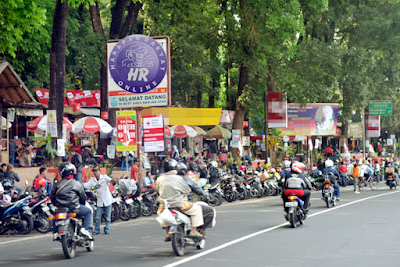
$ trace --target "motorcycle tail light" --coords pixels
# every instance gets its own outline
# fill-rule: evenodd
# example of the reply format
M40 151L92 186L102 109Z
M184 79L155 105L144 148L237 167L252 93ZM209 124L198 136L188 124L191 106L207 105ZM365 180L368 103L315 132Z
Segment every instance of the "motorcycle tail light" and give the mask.
M330 185L329 187L329 184L325 184L325 189L329 189Z
M71 213L69 214L71 218L75 218L76 217L76 213Z
M387 177L392 178L392 176L390 175Z
M289 200L291 201L295 201L296 199L296 197L294 196L289 196Z
M60 213L56 214L56 220L65 219L67 218L67 213Z
M54 220L54 216L50 216L47 218L51 221Z

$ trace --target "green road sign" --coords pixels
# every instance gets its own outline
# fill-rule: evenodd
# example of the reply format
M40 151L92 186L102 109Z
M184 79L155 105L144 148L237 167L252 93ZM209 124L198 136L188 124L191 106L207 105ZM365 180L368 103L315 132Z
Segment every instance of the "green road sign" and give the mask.
M390 100L377 100L375 101L370 101L369 106L369 115L381 115L385 116L392 115L392 101Z

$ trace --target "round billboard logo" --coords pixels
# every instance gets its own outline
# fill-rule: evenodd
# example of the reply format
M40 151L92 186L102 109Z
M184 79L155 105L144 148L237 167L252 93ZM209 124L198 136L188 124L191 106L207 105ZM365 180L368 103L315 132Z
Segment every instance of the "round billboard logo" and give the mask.
M124 90L133 93L145 93L155 88L164 79L167 69L167 57L164 50L160 44L152 38L144 35L131 35L120 40L114 47L111 52L108 64L111 75L114 80L119 87Z

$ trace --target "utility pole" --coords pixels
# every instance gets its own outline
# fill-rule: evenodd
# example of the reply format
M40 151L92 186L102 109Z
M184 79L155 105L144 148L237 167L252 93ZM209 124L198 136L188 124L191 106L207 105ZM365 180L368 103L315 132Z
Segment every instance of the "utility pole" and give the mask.
M367 123L366 118L366 108L364 108L362 109L363 123L363 160L367 159L366 158L366 121Z
M266 158L265 163L268 163L268 156L269 158L268 149L268 139L269 135L268 126L268 92L264 92L264 113L265 117L264 126L265 138L265 142Z

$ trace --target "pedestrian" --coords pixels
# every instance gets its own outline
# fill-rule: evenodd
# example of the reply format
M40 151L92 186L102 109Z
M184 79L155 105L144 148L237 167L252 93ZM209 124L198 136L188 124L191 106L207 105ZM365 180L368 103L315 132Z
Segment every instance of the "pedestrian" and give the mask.
M331 158L333 154L333 152L330 146L328 146L325 151L325 155L327 158Z
M27 142L25 138L21 139L21 146L15 151L18 153L19 159L19 163L21 167L30 167L31 165L32 157L31 152L32 154L32 146Z
M100 168L97 166L92 169L93 171L94 177L91 177L89 181L83 184L85 189L90 189L94 188L97 193L97 206L96 215L95 230L92 234L96 235L100 234L100 226L103 213L104 211L106 215L106 224L104 228L104 234L109 234L110 232L111 215L113 199L108 184L117 182L106 175L100 173Z
M354 186L354 193L360 193L358 189L358 179L360 175L360 168L358 166L357 162L355 162L353 168L352 174Z
M139 167L138 169L140 161L138 159L134 159L134 163L132 167L131 168L131 179L135 180L135 181L139 182Z
M194 148L194 156L197 157L199 155L200 151L199 143L196 143L196 144Z
M35 178L33 182L34 188L34 189L36 192L40 191L42 188L49 196L51 193L52 187L53 185L51 181L51 180L46 177L47 171L48 170L44 167L42 167L39 169L39 173Z
M345 187L346 187L346 179L348 171L347 167L344 161L342 161L340 166L339 167L339 171L342 182L342 186Z
M18 175L14 170L14 166L12 164L8 164L7 167L8 176L7 178L10 182L13 188L17 190L18 191L17 198L19 199L23 192L23 188L14 184L16 180L17 183L18 181L19 183L20 179Z
M82 170L83 163L82 160L82 156L75 151L75 149L70 149L70 152L72 156L71 159L71 163L75 166L77 171L74 177L75 180L79 182L81 182Z
M16 147L16 143L11 139L9 139L9 163L13 165L14 167L15 165L15 159Z
M171 158L177 160L178 160L179 156L180 156L179 153L178 149L176 145L173 145L173 149L171 153Z

